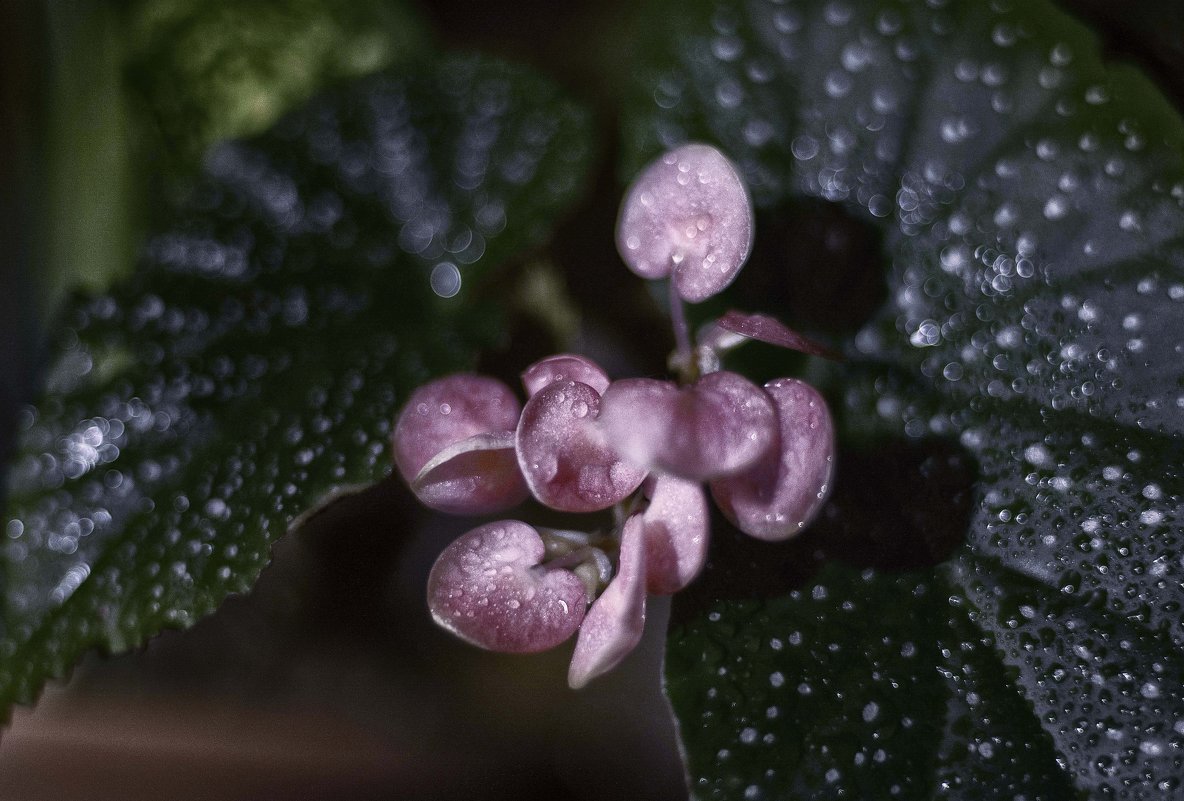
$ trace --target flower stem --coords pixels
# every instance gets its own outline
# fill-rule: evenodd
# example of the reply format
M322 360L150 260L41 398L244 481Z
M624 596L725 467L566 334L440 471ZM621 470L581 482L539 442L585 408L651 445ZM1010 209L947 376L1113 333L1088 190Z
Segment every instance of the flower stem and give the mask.
M597 595L600 589L607 585L613 575L613 567L610 558L602 549L592 546L585 546L530 568L540 574L561 569L574 571L585 581L588 591L589 601Z
M671 279L668 284L669 288L669 304L672 327L675 339L677 351L677 359L680 364L689 365L693 363L693 356L691 347L689 326L686 318L682 299L675 286L675 282Z

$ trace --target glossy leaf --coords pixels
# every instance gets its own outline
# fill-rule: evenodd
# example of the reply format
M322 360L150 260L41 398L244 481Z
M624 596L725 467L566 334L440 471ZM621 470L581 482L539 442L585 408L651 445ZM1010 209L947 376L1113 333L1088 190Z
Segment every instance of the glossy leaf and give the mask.
M407 393L435 373L465 367L494 324L476 313L464 290L445 301L432 291L441 266L467 282L541 242L580 184L589 156L584 115L546 82L502 64L458 56L400 76L377 76L317 100L253 142L219 146L170 227L151 238L136 272L105 295L77 299L61 316L56 358L43 400L23 415L21 450L12 470L0 591L0 708L31 700L47 677L62 674L89 647L126 650L165 627L184 627L215 608L228 593L247 590L268 558L269 546L297 516L342 486L377 480L388 471L392 420Z
M847 364L817 369L840 422L840 444L935 438L960 450L975 467L971 513L956 522L961 545L933 565L922 547L903 560L924 570L906 582L880 564L839 590L808 573L758 599L724 596L725 548L674 612L703 637L671 637L668 676L698 795L715 798L867 796L871 786L900 788L896 797L1159 797L1179 784L1184 708L1180 506L1181 502L1184 277L1184 128L1149 84L1131 70L1102 67L1093 37L1047 4L790 1L680 5L668 47L659 46L627 127L630 170L683 141L713 141L738 164L763 215L801 196L831 203L878 233L889 298L877 315L843 345ZM853 702L892 661L881 650L886 638L933 644L930 667L896 681L915 733L856 761L857 745L875 732ZM776 703L806 746L763 742L767 699L740 690L764 671L826 679L825 708ZM795 631L805 597L822 638L867 668L833 675L829 648L789 659L766 643ZM745 632L765 660L745 673L746 647L709 644L710 626ZM817 537L842 529L842 519L865 514L857 503L824 508ZM847 627L846 605L877 597L867 625ZM731 698L730 716L705 713L704 699ZM863 504L882 511L902 499L868 495ZM913 580L950 605L912 598ZM790 263L782 271L826 271L825 264ZM831 734L848 739L843 761ZM761 310L795 325L780 308ZM956 741L947 728L957 711ZM941 482L944 467L925 474Z
M986 786L1006 797L1063 798L1067 789L1054 754L1025 703L1006 682L991 648L980 640L961 607L949 604L931 578L912 574L884 575L833 564L804 584L787 583L775 598L718 601L672 631L672 643L686 637L696 648L668 648L667 692L675 706L691 766L713 763L713 769L695 773L690 788L698 798L978 798ZM742 571L731 577L743 582Z

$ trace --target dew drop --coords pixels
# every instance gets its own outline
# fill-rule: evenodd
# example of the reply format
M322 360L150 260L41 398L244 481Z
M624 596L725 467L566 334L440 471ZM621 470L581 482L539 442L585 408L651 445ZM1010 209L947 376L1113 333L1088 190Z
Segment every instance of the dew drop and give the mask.
M429 282L432 290L437 296L444 298L451 298L457 295L461 289L462 279L458 266L450 262L442 262L434 266L430 274Z
M819 150L818 142L812 137L805 135L801 135L794 139L791 145L791 149L794 156L797 160L807 161L815 157Z
M1043 211L1044 216L1050 220L1057 220L1062 218L1067 214L1068 206L1064 197L1058 195L1051 198L1046 202Z

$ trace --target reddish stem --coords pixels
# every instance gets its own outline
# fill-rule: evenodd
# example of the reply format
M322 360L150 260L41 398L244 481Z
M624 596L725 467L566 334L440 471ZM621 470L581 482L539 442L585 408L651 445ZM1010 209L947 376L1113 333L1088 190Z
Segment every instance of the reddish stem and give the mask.
M677 349L679 363L688 365L692 364L692 352L689 326L686 318L682 299L678 292L673 277L669 280L669 301L671 321Z

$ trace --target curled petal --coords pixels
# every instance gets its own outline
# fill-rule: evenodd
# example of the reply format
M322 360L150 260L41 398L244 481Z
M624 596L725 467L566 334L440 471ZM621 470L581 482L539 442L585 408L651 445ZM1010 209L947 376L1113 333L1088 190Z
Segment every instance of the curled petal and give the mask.
M709 513L705 493L701 484L669 475L659 475L654 480L649 506L641 516L645 530L647 591L653 594L671 594L683 588L695 578L705 564L709 530Z
M768 451L776 438L776 417L768 395L745 378L726 370L705 375L693 385L680 390L671 384L647 379L630 379L614 382L604 394L604 423L610 442L632 461L685 478L700 481L736 474L750 468Z
M610 383L609 377L599 365L584 356L570 354L558 354L537 361L522 373L522 380L528 396L532 396L545 387L559 381L577 381L589 385L599 393L603 393Z
M601 397L595 389L580 381L555 382L539 391L526 403L516 433L516 449L519 466L531 493L541 502L555 509L574 512L588 512L606 508L626 497L640 485L646 473L643 468L626 460L607 442L597 419L600 413Z
M514 430L492 433L478 434L448 446L425 464L418 474L410 483L410 487L421 502L432 509L453 514L484 514L505 510L525 500L529 492L518 467L514 444Z
M521 407L513 393L504 383L489 377L463 373L443 377L418 388L411 396L398 417L392 437L393 454L397 469L419 499L430 508L457 514L481 514L505 510L523 501L527 495L526 485L519 471L513 449L512 433L517 424Z
M473 645L495 651L521 653L543 651L563 642L579 627L587 609L587 592L583 581L569 570L540 567L545 547L536 529L519 521L503 520L472 529L448 546L437 560L428 579L428 605L437 624Z
M617 248L630 270L645 278L661 278L670 275L683 300L699 302L717 293L731 283L751 252L754 224L751 198L735 166L716 148L703 144L687 144L664 154L641 172L626 194L617 223Z
M640 515L633 515L626 521L622 535L618 573L602 594L590 607L581 627L569 669L568 684L576 690L616 666L638 643L644 630L646 589L646 555L644 526Z
M834 427L827 405L817 390L798 380L786 378L769 382L765 387L776 407L779 420L779 444L762 462L746 473L712 482L712 494L724 514L745 533L760 539L773 541L787 539L803 529L819 511L829 491L833 475Z
M395 464L404 480L411 483L428 462L447 447L475 435L515 429L521 409L518 400L508 386L494 378L461 372L434 380L420 387L413 392L397 419L392 439Z
M833 350L794 331L773 317L762 314L752 314L731 310L717 320L711 331L704 338L702 344L717 350L722 347L726 349L729 344L726 332L781 347L834 360L841 360L841 356Z

